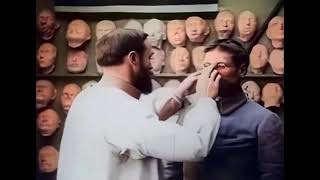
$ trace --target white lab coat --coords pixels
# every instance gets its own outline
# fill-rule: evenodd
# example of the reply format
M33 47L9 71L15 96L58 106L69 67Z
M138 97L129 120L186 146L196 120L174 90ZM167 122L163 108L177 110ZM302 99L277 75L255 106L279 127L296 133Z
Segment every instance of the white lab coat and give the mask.
M145 97L139 101L118 88L112 87L106 87L97 85L81 92L75 99L68 113L65 124L63 136L61 141L59 162L57 176L57 180L157 180L161 179L161 175L157 158L172 161L193 161L202 159L207 155L212 146L218 130L220 122L220 116L217 109L215 101L209 98L205 98L199 99L198 103L189 111L184 116L184 127L174 123L159 121L157 116L151 108L146 106L153 100ZM128 150L130 157L127 161L121 161L119 155L122 150Z

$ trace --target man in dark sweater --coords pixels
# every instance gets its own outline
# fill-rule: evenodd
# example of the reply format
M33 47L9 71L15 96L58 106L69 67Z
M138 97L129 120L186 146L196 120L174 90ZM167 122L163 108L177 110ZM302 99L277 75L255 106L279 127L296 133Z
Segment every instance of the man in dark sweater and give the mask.
M215 65L215 68L221 76L218 97L216 99L219 111L221 115L221 121L218 133L214 144L208 156L196 166L184 167L189 172L184 172L184 179L221 180L282 180L284 171L283 162L283 126L279 117L274 113L251 100L247 100L240 86L241 78L246 74L249 62L248 54L241 44L234 40L218 40L209 42L205 50L204 66ZM182 179L182 168L174 163L164 169L165 174L167 179ZM185 176L192 173L193 177L187 177Z

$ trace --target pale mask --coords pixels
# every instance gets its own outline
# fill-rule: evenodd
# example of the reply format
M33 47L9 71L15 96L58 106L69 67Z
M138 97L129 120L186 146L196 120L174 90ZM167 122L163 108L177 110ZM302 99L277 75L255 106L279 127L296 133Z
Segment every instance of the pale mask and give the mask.
M206 21L200 17L196 16L192 16L192 17L187 18L185 22L186 32L187 36L191 42L200 43L202 43L209 34L210 33L210 29Z
M60 99L61 103L61 104L65 113L67 113L69 111L70 107L71 106L73 101L77 95L78 95L81 90L81 89L78 85L74 83L71 83L64 86Z
M178 80L173 79L168 81L164 84L164 87L175 88L180 87L178 86L182 83Z
M53 84L50 81L46 80L38 80L36 83L36 108L38 109L46 107L52 101L56 98L56 95L57 91Z
M284 50L282 49L275 49L270 53L269 62L274 73L277 74L281 75L284 74Z
M205 46L197 46L199 47L195 47L192 51L192 60L194 67L195 65L196 70L200 70L203 69L204 66L203 63L205 55L204 48L205 50Z
M243 86L241 86L244 93L246 94L247 98L256 102L259 102L261 99L261 89L257 83L253 81L246 81L246 82L241 85Z
M185 24L183 20L172 20L167 23L167 34L169 43L174 47L181 47L185 46L186 42L186 37Z
M52 39L54 35L56 30L60 27L56 22L56 20L54 12L48 9L43 9L45 10L40 11L37 18L37 26L43 40L50 40Z
M254 34L256 30L257 26L257 21L256 17L252 12L247 10L248 11L245 11L241 12L238 18L238 22L239 38L241 41L246 42L250 41Z
M53 72L55 68L55 63L57 54L57 50L55 46L53 44L49 43L45 43L41 44L37 52L37 64L39 68L41 73L45 74L49 74Z
M163 50L162 49L154 48L153 46L152 51L153 53L150 59L151 64L152 68L151 72L152 71L155 74L160 74L165 64L165 54Z
M67 70L72 73L79 73L84 72L87 66L88 60L88 56L86 52L82 50L69 50L67 57L67 61L66 66L67 66Z
M68 46L75 48L80 47L82 44L91 39L91 30L89 26L85 21L78 19L77 19L70 22L67 29L66 38L68 42Z
M190 65L190 55L187 49L182 47L177 47L177 48L173 50L171 55L170 57L170 61L171 69L172 69L174 73L178 74L182 74L187 73Z
M132 19L130 19L125 25L123 28L128 29L133 29L143 31L143 29L142 25L139 21Z
M42 136L51 136L56 130L60 125L61 120L58 114L55 110L51 109L47 109L39 113L39 114L37 118L37 126L38 130Z
M96 84L97 84L97 81L93 80L91 80L87 82L82 85L81 89L84 90L84 89L92 87Z
M166 40L166 25L161 21L157 19L151 19L144 24L143 28L145 33L148 34L148 37L147 37L150 41L152 46L154 47L161 48L163 39L164 40Z
M230 38L233 32L234 28L234 16L230 11L224 10L226 11L220 11L216 17L216 18L214 21L214 26L217 33L218 39L226 39Z
M257 44L252 48L249 58L250 56L250 65L252 73L257 74L263 74L268 63L268 57L269 57L267 48L263 45L261 44Z
M268 29L267 27L266 34L267 36L271 41L274 48L283 48L284 34L284 18L281 16L274 16L276 17L272 18L268 24Z
M154 90L160 88L161 88L161 86L156 80L152 79L151 81L152 85L152 90Z
M59 154L57 150L52 146L43 146L39 151L38 158L39 168L41 172L45 173L49 173L54 172L57 168L58 164Z
M112 21L108 20L101 20L103 21L99 21L96 25L96 34L97 40L98 40L105 35L116 29L116 27L114 23Z
M280 106L283 101L283 91L280 85L276 83L268 83L263 87L262 94L262 99L261 99L264 103L264 107L267 107L265 108L272 106L280 107Z

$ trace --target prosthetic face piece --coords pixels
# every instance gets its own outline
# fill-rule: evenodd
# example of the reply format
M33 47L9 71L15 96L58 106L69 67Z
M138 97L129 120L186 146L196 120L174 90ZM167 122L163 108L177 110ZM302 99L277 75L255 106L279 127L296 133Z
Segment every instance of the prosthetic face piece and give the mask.
M36 108L38 109L46 107L52 101L56 98L56 95L57 91L53 84L50 81L46 80L38 80L36 83Z
M139 21L132 19L130 19L123 28L128 29L133 29L143 31L143 29L142 25Z
M67 61L66 66L67 66L67 70L72 73L79 73L84 72L87 66L88 60L88 55L85 51L81 50L69 50L67 57Z
M148 34L148 37L147 37L150 41L152 46L154 47L161 48L163 39L164 40L166 40L166 25L161 21L157 19L151 19L145 23L143 27L144 31L144 32Z
M65 113L67 113L69 111L70 107L71 106L73 101L77 95L78 95L81 90L81 89L78 85L74 83L70 83L70 84L65 85L63 89L62 94L60 98L61 102L61 104Z
M53 72L55 68L55 63L57 54L57 50L55 46L53 44L49 43L44 43L42 44L41 44L37 52L37 63L39 68L43 74L49 74Z
M57 150L52 146L43 146L39 151L38 157L38 161L40 169L41 172L46 173L54 172L57 168L58 164L59 154Z
M234 16L230 11L224 10L226 11L220 11L217 15L215 20L214 21L214 26L217 33L218 39L228 39L232 35L234 28Z
M205 51L204 53L205 46L199 46L195 48L192 51L192 60L194 67L195 65L196 70L200 70L203 69L204 65L203 67L203 62L205 55Z
M47 109L39 113L37 120L37 127L39 131L42 136L51 136L56 130L60 125L61 121L59 116L57 112L55 110L51 109Z
M253 81L248 81L242 84L242 89L245 94L246 94L247 98L256 102L259 102L261 99L261 89L257 83Z
M103 21L99 21L96 25L96 35L98 41L102 36L103 36L107 34L116 29L116 27L114 23L112 21L108 20L101 20Z
M56 30L60 27L56 22L56 20L54 12L48 9L45 9L39 12L37 19L37 26L43 40L50 40L52 39L54 35Z
M210 33L210 29L206 21L200 17L196 16L192 16L188 18L187 18L185 22L185 24L187 36L191 42L202 43L209 34Z
M167 34L169 43L174 47L181 47L185 46L186 42L186 37L185 24L183 20L172 20L167 23Z
M152 51L153 53L150 59L151 64L152 68L151 72L152 71L155 74L160 74L165 64L165 54L163 50L162 49L154 48L153 46Z
M266 66L268 63L268 51L266 47L264 45L260 44L256 44L252 49L250 55L250 65L252 73L257 74L263 74L264 70L265 70Z
M153 79L151 80L152 84L152 89L154 90L162 87L161 86L156 80L155 80Z
M182 74L187 73L190 65L190 55L187 49L182 47L177 47L177 48L173 50L171 55L170 60L171 69L172 69L174 73L178 74Z
M80 47L82 44L91 39L91 30L89 26L85 21L78 19L71 21L68 26L67 31L66 38L68 42L68 46L75 48Z
M175 88L179 87L179 86L181 83L179 80L173 79L171 80L170 80L164 84L164 87Z
M272 106L280 107L280 106L283 101L283 91L280 85L276 83L268 83L263 87L262 94L262 99L261 99L264 103L264 107L267 107L265 108Z
M274 48L283 48L284 34L284 18L281 16L275 16L275 17L271 19L268 25L266 32L267 37L270 39Z
M241 41L246 42L250 41L254 34L256 30L257 26L257 20L255 15L250 11L246 10L246 11L241 12L238 18L238 22L239 38Z
M269 62L274 73L277 74L281 75L284 74L284 53L283 49L275 49L270 53Z
M81 89L84 90L84 89L92 87L96 84L97 84L97 81L93 80L91 80L89 81L84 84L83 84Z

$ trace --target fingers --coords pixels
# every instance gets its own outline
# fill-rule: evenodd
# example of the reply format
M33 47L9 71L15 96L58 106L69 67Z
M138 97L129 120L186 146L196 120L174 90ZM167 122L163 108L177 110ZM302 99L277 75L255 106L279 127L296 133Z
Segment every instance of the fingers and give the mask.
M219 87L219 83L221 78L221 76L219 73L214 81L214 85L217 87Z
M217 70L213 70L209 77L209 82L214 82L216 76L218 72Z

